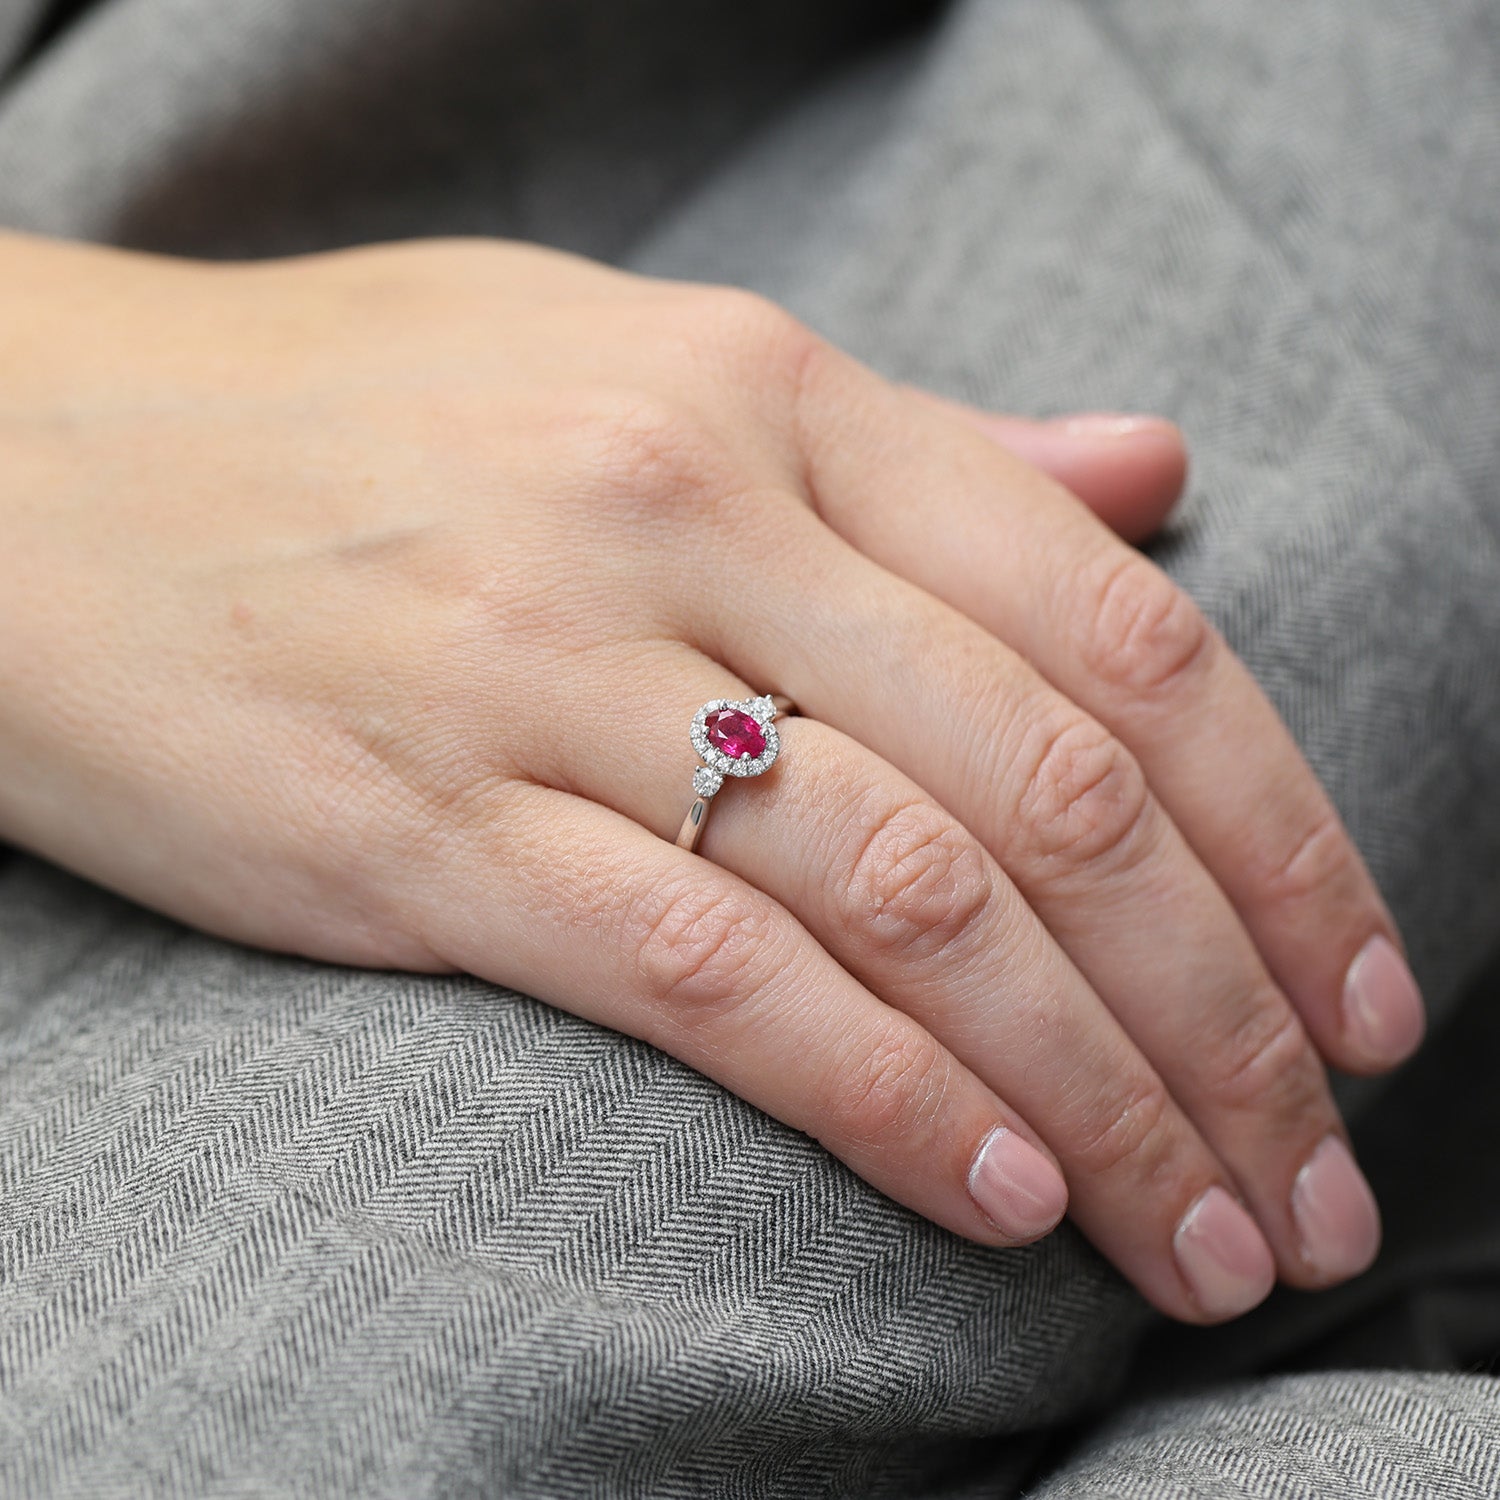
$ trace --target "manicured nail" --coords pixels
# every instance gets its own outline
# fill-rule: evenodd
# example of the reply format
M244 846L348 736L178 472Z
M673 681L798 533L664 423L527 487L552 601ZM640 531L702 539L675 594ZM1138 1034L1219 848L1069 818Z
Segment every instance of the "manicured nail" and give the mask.
M1086 440L1108 440L1137 437L1147 433L1177 439L1178 431L1174 424L1161 417L1137 414L1097 413L1085 413L1054 419L1053 424L1069 436Z
M1340 1281L1365 1271L1378 1253L1381 1237L1380 1218L1374 1195L1345 1144L1337 1136L1329 1136L1321 1143L1296 1176L1291 1197L1293 1213L1302 1243L1302 1255L1306 1264L1326 1281Z
M1003 1126L994 1128L982 1143L968 1175L968 1189L975 1202L1002 1233L1019 1241L1033 1240L1055 1227L1067 1205L1067 1188L1060 1174L1044 1156L1022 1138Z
M1424 1005L1414 978L1394 945L1385 937L1377 934L1366 943L1349 967L1344 988L1345 1023L1355 1044L1375 1063L1391 1067L1407 1058L1420 1045L1425 1029Z
M1210 1318L1225 1319L1244 1313L1267 1297L1276 1280L1276 1267L1271 1249L1247 1211L1222 1187L1213 1186L1200 1195L1185 1214L1174 1235L1173 1246L1176 1261L1201 1310Z

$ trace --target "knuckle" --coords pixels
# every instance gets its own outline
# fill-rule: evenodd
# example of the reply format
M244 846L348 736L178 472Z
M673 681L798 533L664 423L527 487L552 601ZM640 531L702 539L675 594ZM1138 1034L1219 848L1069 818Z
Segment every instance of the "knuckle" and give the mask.
M1073 1167L1090 1177L1106 1177L1126 1170L1143 1179L1153 1176L1164 1160L1169 1144L1162 1128L1170 1105L1164 1084L1153 1075L1141 1079L1122 1095L1113 1099L1069 1153Z
M1302 1024L1288 1005L1259 1005L1222 1049L1212 1049L1202 1065L1201 1079L1214 1105L1235 1111L1252 1110L1279 1120L1293 1121L1321 1101L1324 1091L1324 1072L1314 1055Z
M933 955L978 930L993 893L993 882L980 849L966 831L936 805L921 801L907 801L881 807L854 859L840 897L844 924L877 949L912 957Z
M726 455L701 418L686 404L638 390L602 390L579 396L559 418L565 445L574 465L573 486L591 505L635 505L651 513L661 510L677 513L684 504L696 507L732 490L734 481Z
M1093 677L1112 688L1139 695L1160 695L1199 674L1210 658L1216 635L1198 605L1154 564L1134 553L1121 558L1111 558L1107 572L1093 592L1094 609L1087 615L1080 656Z
M804 394L830 348L822 338L792 313L759 293L735 287L710 287L697 293L689 318L689 344L710 378L728 379L737 391L772 396L769 411L797 413Z
M681 1013L711 1013L726 1009L755 989L755 973L776 936L771 915L763 906L739 892L686 883L644 893L625 914L626 937L648 997Z
M758 363L772 365L789 356L795 356L812 336L806 325L777 303L759 293L733 286L715 286L703 293L707 306L700 314L700 325L720 350L748 357Z
M1025 782L1018 811L1019 835L1028 840L1032 857L1071 868L1108 860L1125 861L1134 851L1151 811L1151 795L1140 765L1126 748L1096 722L1080 717L1047 729Z
M1352 849L1339 819L1330 807L1323 807L1301 830L1289 848L1284 846L1270 857L1263 856L1251 871L1252 881L1268 901L1277 906L1295 906L1324 893L1350 872L1353 862Z
M945 1053L930 1036L913 1027L883 1037L860 1058L859 1067L840 1080L829 1115L841 1121L843 1130L863 1145L878 1150L902 1142L912 1146L940 1115L950 1075Z

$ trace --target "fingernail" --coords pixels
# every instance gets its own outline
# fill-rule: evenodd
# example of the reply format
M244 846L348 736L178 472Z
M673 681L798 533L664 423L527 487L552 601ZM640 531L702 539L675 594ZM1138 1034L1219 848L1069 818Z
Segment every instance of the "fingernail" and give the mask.
M1067 1206L1067 1188L1056 1168L1029 1143L1005 1127L995 1127L982 1143L968 1175L968 1189L976 1204L1005 1235L1022 1241L1037 1238L1055 1226Z
M1222 1319L1240 1315L1264 1300L1275 1283L1276 1271L1273 1253L1250 1215L1223 1187L1213 1186L1200 1195L1185 1214L1174 1235L1173 1246L1176 1261L1201 1310L1211 1318Z
M1337 1136L1329 1136L1321 1143L1296 1176L1291 1198L1293 1214L1302 1241L1302 1256L1307 1265L1327 1281L1345 1280L1367 1269L1378 1252L1381 1236L1379 1212L1373 1193L1346 1146Z
M1351 964L1344 983L1345 1024L1357 1046L1374 1062L1389 1066L1401 1062L1415 1051L1426 1031L1423 1001L1413 975L1393 944L1385 936L1375 935L1364 946Z
M1174 423L1160 417L1141 414L1085 413L1054 419L1052 424L1071 437L1087 440L1107 440L1137 437L1147 432L1174 439L1179 435Z

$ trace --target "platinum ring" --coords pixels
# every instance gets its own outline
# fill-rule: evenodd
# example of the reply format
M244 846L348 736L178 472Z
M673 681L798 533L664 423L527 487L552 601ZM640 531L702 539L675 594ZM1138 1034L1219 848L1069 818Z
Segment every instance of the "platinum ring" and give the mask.
M769 769L779 753L780 741L773 721L779 715L794 715L797 711L791 699L778 693L744 700L710 699L695 714L688 734L703 764L694 771L692 782L694 798L675 841L676 846L692 852L697 846L711 801L728 777L752 777Z

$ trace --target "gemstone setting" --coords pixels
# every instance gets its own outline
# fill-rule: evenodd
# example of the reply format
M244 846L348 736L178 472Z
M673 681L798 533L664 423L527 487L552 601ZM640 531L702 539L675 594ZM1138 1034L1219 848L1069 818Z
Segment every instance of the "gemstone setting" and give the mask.
M753 717L739 709L723 708L706 715L705 728L709 743L733 759L753 758L761 754L765 747L765 733Z
M769 694L749 700L712 700L699 709L689 730L693 746L705 764L694 775L694 791L700 797L711 797L726 777L747 777L761 774L773 764L779 751L779 737L773 722L777 709ZM711 784L707 771L716 778Z

